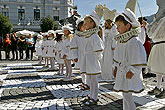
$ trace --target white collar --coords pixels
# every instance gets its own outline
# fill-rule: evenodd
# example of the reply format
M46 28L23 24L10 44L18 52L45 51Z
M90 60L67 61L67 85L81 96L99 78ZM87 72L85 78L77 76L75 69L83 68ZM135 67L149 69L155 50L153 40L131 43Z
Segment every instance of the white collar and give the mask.
M139 28L133 29L125 33L116 35L114 38L117 42L123 43L128 41L129 40L133 37L136 37L139 33L140 35L141 30L140 26Z

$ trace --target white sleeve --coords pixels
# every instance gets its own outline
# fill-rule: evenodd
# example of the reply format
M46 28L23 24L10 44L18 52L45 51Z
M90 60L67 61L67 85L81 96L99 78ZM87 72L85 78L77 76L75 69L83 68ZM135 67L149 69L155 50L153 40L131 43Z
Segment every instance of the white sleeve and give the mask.
M141 28L141 32L138 37L138 38L142 44L144 44L146 39L146 32L144 27Z
M112 38L112 48L115 48L117 43L115 39L114 41L114 36L116 36L118 34L115 24L112 28L113 35Z
M75 35L72 40L71 43L71 44L70 48L73 54L73 59L78 58L78 47L77 40L77 36Z
M132 71L133 73L137 73L137 72L142 70L142 68L146 67L146 53L144 47L140 41L136 40L133 41L128 44L127 51L128 64L129 64L128 70Z
M113 69L116 65L116 68L119 62L118 56L119 52L118 54L118 48L120 47L117 47L121 44L117 45L116 46L116 47L114 51L113 62Z
M98 57L100 61L101 58L102 60L102 54L104 49L104 45L102 39L98 37L93 38L95 39L91 39L94 40L92 42L93 46L92 44L93 48L93 50Z

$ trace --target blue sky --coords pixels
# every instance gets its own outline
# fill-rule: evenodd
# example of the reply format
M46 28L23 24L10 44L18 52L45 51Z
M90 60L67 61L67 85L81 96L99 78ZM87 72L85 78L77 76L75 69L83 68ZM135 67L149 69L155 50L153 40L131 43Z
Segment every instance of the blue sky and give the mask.
M118 13L119 12L121 13L125 8L126 4L128 0L74 0L74 5L77 5L78 7L78 13L81 15L86 15L88 14L95 9L95 6L99 4L106 4L106 8L107 7L111 10L116 9ZM148 16L156 13L158 9L157 5L156 4L156 0L138 0L142 13L143 16ZM138 5L136 8L136 16L139 17L140 15Z

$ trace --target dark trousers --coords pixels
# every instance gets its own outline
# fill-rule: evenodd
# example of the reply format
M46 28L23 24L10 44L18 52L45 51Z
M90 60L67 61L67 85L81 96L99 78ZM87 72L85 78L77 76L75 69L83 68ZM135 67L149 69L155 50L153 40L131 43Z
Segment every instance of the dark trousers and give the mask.
M26 59L29 59L29 50L31 50L31 61L33 58L33 47L28 47L26 51Z
M10 51L6 50L5 51L5 57L6 59L10 59Z
M23 52L23 48L21 46L19 49L19 53L20 59L23 59L23 55L24 57Z
M1 51L1 47L0 49L0 61L2 58L1 54L2 56Z
M13 59L15 59L15 55L16 55L16 59L18 59L18 53L17 48L12 48L12 53Z

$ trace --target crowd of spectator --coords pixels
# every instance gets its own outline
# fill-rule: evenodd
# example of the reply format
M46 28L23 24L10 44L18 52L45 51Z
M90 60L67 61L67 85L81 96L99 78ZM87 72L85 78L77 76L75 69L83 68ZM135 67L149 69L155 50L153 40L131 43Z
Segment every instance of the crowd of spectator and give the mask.
M29 36L19 36L19 37L15 34L17 33L9 33L11 34L7 34L3 37L0 36L0 60L2 60L2 54L3 56L2 51L5 51L5 56L3 58L5 58L7 60L24 60L22 59L26 58L26 60L33 60L33 54L34 50L35 40L30 33ZM29 57L29 53L31 50L31 57ZM25 58L24 55L24 50L26 54L26 56Z

